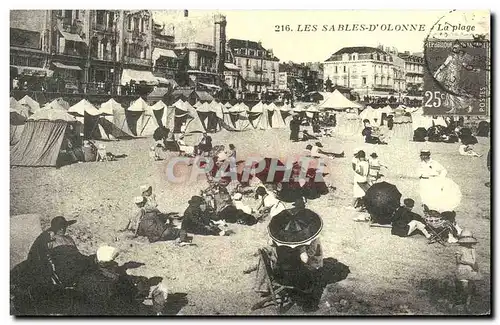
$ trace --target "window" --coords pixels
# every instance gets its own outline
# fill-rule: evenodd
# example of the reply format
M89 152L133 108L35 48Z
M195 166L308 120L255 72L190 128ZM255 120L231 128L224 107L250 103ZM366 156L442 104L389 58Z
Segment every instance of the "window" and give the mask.
M113 27L113 22L114 24L115 15L114 17L115 13L113 12L109 12L109 14L108 27L111 28Z
M248 59L246 59L246 66L248 70L250 67L250 60Z
M344 73L347 72L347 67L345 66L344 65L343 70Z
M78 21L79 17L79 10L75 10L75 19L77 19Z
M140 31L143 32L144 32L145 26L145 21L146 20L142 19L140 21Z
M137 16L135 19L134 17L134 25L133 29L136 30L138 30L140 28L140 24L139 19Z
M125 43L124 48L124 53L126 56L130 56L130 45L127 43Z
M132 19L134 18L130 17L128 19L128 27L127 25L128 29L128 30L132 30Z
M335 68L335 73L338 73L338 67L337 66L333 67Z
M96 17L96 23L101 25L105 24L105 11L103 10L97 10Z
M362 85L366 85L367 84L367 80L366 77L362 77Z
M249 54L250 56L254 56L255 55L254 50L249 50Z

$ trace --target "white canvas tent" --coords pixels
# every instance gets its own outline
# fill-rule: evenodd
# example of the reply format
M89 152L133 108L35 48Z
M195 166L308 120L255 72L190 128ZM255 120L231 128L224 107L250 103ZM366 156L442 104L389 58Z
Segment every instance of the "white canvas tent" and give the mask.
M327 100L323 102L320 106L321 109L344 110L348 108L361 108L361 105L358 104L353 102L348 99L337 90L335 90L328 98Z
M26 95L21 99L19 100L19 104L23 105L28 107L31 113L33 113L37 110L40 109L40 104L36 101L27 95Z
M68 109L68 113L71 113L82 117L86 114L88 114L94 116L100 115L101 113L97 108L85 99L83 99Z
M149 107L149 106L145 100L141 97L140 96L137 100L133 101L127 109L129 111L138 112L142 112L146 111Z
M250 109L249 113L249 118L251 121L252 126L256 129L266 130L270 128L267 107L260 101Z
M267 107L270 117L270 123L272 128L286 128L286 125L284 120L281 114L281 110L273 103L272 103L267 106Z

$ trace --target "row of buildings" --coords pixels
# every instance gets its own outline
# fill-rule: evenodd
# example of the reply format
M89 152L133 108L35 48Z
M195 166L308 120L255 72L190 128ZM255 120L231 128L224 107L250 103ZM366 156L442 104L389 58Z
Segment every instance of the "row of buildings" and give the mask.
M410 54L409 52L399 53L395 48L371 47L361 46L359 47L346 47L341 49L330 56L324 63L324 78L331 80L332 84L351 88L362 97L383 96L388 94L395 95L405 95L420 96L423 88L424 62L423 54Z
M323 63L306 63L280 62L271 49L267 49L259 42L248 40L232 39L226 40L227 21L224 15L210 16L206 25L210 35L209 39L202 42L182 37L174 24L166 25L155 22L151 10L11 10L10 21L10 52L11 88L65 92L123 94L158 85L193 87L216 91L223 89L231 89L235 92L260 92L268 90L291 90L297 93L323 90L325 84L351 89L360 95L375 96L380 94L409 93L419 93L423 82L423 60L421 56L399 53L394 49L363 47L346 47L336 52ZM184 11L176 22L180 24L189 18L188 12Z
M266 49L258 42L234 39L226 40L226 18L220 14L210 18L214 37L208 42L185 41L176 38L175 27L155 23L151 11L147 10L12 10L10 25L10 55L11 87L16 88L28 88L32 90L56 90L60 92L113 93L129 92L132 85L151 86L165 84L219 90L226 87L241 91L257 92L273 88L279 77L279 60L270 49Z

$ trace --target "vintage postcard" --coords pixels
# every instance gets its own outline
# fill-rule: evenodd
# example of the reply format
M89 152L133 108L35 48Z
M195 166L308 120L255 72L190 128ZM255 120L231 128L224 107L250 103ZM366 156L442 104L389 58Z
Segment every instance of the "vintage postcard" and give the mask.
M319 315L341 316L428 315L491 316L491 144L490 140L491 90L490 11L431 10L385 11L351 10L128 10L61 9L57 10L10 10L10 311L13 316L80 315L148 316Z

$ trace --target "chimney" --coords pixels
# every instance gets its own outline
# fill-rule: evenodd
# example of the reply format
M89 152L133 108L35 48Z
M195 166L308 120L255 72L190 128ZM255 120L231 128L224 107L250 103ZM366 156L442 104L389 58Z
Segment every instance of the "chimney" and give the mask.
M184 10L184 17L188 17L188 10Z

